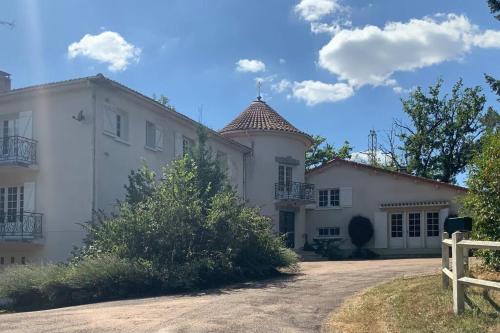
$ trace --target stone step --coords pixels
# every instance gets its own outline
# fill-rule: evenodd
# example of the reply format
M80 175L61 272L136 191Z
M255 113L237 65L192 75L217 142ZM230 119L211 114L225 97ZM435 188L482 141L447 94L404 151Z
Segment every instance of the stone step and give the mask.
M326 259L319 255L314 252L310 251L296 250L294 251L298 254L301 261L309 262L316 261L325 261Z

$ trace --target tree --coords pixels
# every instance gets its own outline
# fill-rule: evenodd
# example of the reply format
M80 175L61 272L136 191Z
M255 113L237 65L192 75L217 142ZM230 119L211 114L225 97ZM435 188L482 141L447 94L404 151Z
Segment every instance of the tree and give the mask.
M127 197L134 200L121 203L117 214L98 223L89 224L85 248L78 254L79 258L91 258L109 255L148 267L155 281L159 281L161 290L184 289L209 285L243 278L267 276L276 272L276 268L292 265L296 259L295 254L284 246L282 239L273 233L269 219L259 214L255 209L246 207L229 184L224 171L206 146L207 132L200 128L198 143L192 153L172 162L170 166L164 168L162 177L151 183L152 175L150 171L136 171L130 178Z
M500 0L488 0L488 5L490 9L490 11L494 16L497 20L500 20ZM499 97L500 95L500 80L497 80L491 76L485 74L485 78L487 82L490 86L493 92L494 91Z
M320 166L336 157L338 158L347 159L351 158L352 146L350 146L349 142L345 141L343 145L336 151L333 146L326 142L326 138L319 135L315 135L317 136L313 136L313 145L306 151L305 160L306 171L307 170Z
M402 100L403 110L410 120L409 125L400 120L394 121L394 130L389 138L389 147L382 150L390 155L394 165L399 169L405 169L411 174L447 182L455 182L458 174L464 171L466 166L470 161L474 152L479 148L481 135L493 127L497 127L496 123L491 124L491 120L499 116L491 107L484 113L484 107L486 99L480 87L464 88L461 79L453 86L450 97L446 94L442 97L441 90L443 81L441 79L433 86L429 87L428 93L424 92L421 87L417 87L406 100Z
M164 106L170 109L175 110L175 109L170 103L170 99L166 96L162 94L161 93L159 97L158 98L156 94L153 94L152 99Z
M475 156L469 169L469 175L467 183L469 190L467 194L464 198L464 213L473 217L473 238L481 240L500 241L500 131L495 131L497 132L486 135L483 142L481 151ZM480 254L487 265L497 270L500 270L500 251L481 251Z

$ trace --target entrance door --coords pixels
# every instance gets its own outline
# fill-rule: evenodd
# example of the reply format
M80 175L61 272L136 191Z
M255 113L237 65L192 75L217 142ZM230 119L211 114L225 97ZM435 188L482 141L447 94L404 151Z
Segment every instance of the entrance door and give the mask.
M409 212L408 215L407 238L407 248L422 248L422 238L421 225L422 227L421 218L421 213L417 212Z
M286 211L280 211L279 232L281 235L285 235L285 240L286 246L290 248L294 248L295 228L295 213Z
M426 248L439 248L441 245L440 233L440 229L439 212L425 212L426 224Z
M404 217L403 213L390 213L389 230L389 235L390 243L389 241L390 248L405 248L404 233L403 227L404 225Z

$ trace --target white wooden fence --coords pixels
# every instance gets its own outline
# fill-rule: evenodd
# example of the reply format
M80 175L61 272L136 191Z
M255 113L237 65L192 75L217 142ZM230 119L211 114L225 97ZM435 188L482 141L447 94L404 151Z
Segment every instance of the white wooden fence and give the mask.
M471 248L479 249L500 250L500 242L490 241L478 241L468 240L467 234L460 232L453 233L450 240L448 234L444 232L442 242L442 284L445 289L449 287L449 281L452 280L453 294L453 309L455 314L459 314L463 312L465 308L465 285L484 287L482 288L500 290L500 282L496 282L472 278L465 276L466 271L465 267L468 266L468 253ZM450 271L449 260L449 247L452 247L452 268Z

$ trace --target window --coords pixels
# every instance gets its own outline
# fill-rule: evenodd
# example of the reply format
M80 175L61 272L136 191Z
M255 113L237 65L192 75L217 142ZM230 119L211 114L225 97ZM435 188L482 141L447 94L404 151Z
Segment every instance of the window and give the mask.
M328 190L319 190L319 199L318 203L319 207L324 207L328 206Z
M432 237L440 236L439 235L439 213L437 212L428 212L426 221L427 223L427 236Z
M318 235L321 237L328 237L339 236L340 234L340 228L338 227L320 227L322 228L318 228Z
M336 188L337 189L329 189L319 190L318 193L318 206L321 207L340 207L340 189Z
M399 238L403 236L403 214L399 213L395 214L391 214L391 237L398 238Z
M0 257L0 265L4 265L5 264L4 259L4 257Z
M194 146L194 140L191 139L184 136L183 137L183 142L182 140L183 146L182 145L183 151L183 155L189 154L191 153Z
M293 168L291 166L279 165L278 168L278 183L281 191L285 191L289 192L291 191L292 183L292 172Z
M8 187L0 188L0 223L7 222L15 222L19 220L22 221L22 217L24 212L24 186L20 186L18 187Z
M26 259L23 255L23 257L21 257L21 264L25 265L26 263Z
M408 218L408 233L409 237L420 237L420 213L409 213Z
M333 189L331 190L330 191L330 206L339 206L340 204L340 196L339 189Z
M10 263L13 264L15 264L15 257L11 257Z
M104 108L104 132L111 135L123 140L128 140L128 116L126 112L107 104Z
M156 137L155 130L156 132L156 128L154 124L148 121L146 121L146 146L151 148L155 148L156 147L156 143L155 141Z
M119 114L115 114L116 120L116 129L115 133L117 137L121 137L122 133L122 126L121 115Z

